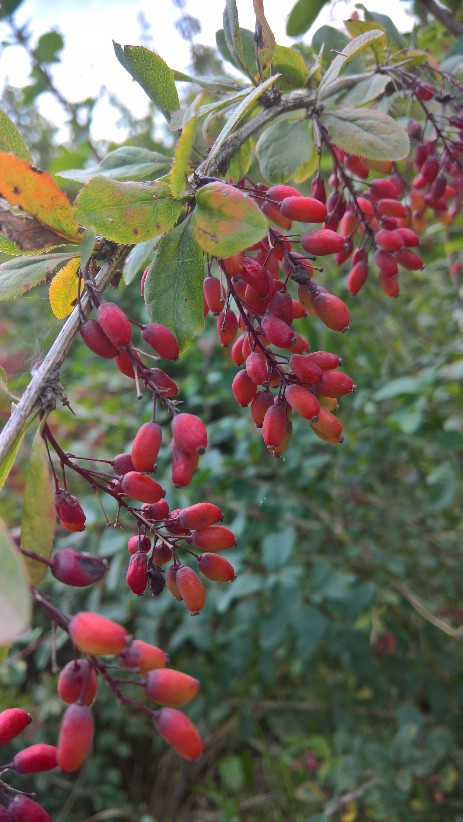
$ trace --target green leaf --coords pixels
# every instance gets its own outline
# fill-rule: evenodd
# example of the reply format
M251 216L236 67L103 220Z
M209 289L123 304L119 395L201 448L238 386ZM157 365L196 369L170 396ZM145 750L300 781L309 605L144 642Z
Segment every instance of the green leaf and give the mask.
M218 76L213 78L209 77L198 76L194 77L178 70L173 70L174 78L176 81L195 83L201 87L207 89L214 91L238 91L242 85L231 78Z
M169 177L172 195L174 197L179 197L185 193L187 182L187 177L197 124L197 113L199 109L199 104L201 100L201 94L195 101L193 108L195 112L189 121L184 127L178 141L175 149L173 165Z
M49 466L46 447L39 428L36 434L32 445L30 461L27 469L23 499L23 506L21 524L21 547L25 550L34 552L46 558L50 556L52 550L55 532L56 518L53 487L50 479ZM30 558L24 557L30 583L36 585L42 578L47 568L45 564Z
M22 4L23 0L0 0L0 19L3 19L12 15L21 4Z
M305 33L315 21L320 11L329 0L299 0L291 11L287 20L286 31L287 35L291 37L297 37Z
M355 38L343 47L342 53L336 56L328 68L319 86L319 96L323 98L323 92L326 92L338 77L341 70L350 60L366 48L373 42L381 38L385 39L383 30L374 29L371 31L367 31Z
M231 160L226 173L226 178L236 183L240 181L247 173L252 163L252 142L249 137L232 156Z
M386 31L384 27L372 21L360 20L345 20L344 24L351 37L356 37L368 31L377 30L382 30L386 34ZM378 63L384 59L384 53L386 45L387 45L385 36L383 40L374 41L371 45L372 50L374 53Z
M180 105L174 79L174 73L157 53L143 46L123 46L113 42L115 53L119 61L134 79L139 83L150 98L169 121L172 113L178 109Z
M37 415L36 413L28 417L21 427L10 448L4 458L0 463L0 488L2 488L10 472L15 460L23 438L25 433Z
M292 554L294 549L296 537L296 530L291 526L287 526L281 530L268 534L264 539L262 545L262 560L264 565L267 570L272 571L282 568L286 565Z
M55 31L50 31L41 36L35 49L34 50L34 54L40 64L49 64L57 62L60 60L59 53L64 47L64 41L62 35Z
M181 224L162 236L157 245L155 255L146 279L144 295L149 318L154 322L159 322L167 326L177 337L182 352L204 328L203 297L202 285L204 276L204 253L193 236L190 216Z
M331 52L334 51L341 52L345 46L349 44L350 40L345 34L333 27L328 25L324 25L317 30L313 36L312 41L312 47L317 55L323 48L322 55L322 65L326 66L330 64L333 58Z
M243 53L238 16L238 12L235 0L226 0L226 3L223 15L223 28L226 46L229 52L233 57L238 67L244 67Z
M391 160L395 161L403 159L408 155L410 148L408 136L402 126L391 117L381 112L373 110L347 107L340 108L335 112L324 112L321 118L332 142L338 147L350 153L374 160Z
M80 192L75 203L73 216L84 225L93 225L96 231L108 239L120 243L134 243L143 242L168 230L174 225L183 207L171 197L169 186L162 182L156 182L151 185L133 182L121 182L101 177L94 177Z
M380 24L384 28L388 35L388 39L396 42L399 47L404 47L405 43L405 38L401 35L393 22L389 16L376 12L370 12L362 3L356 4L356 8L360 8L364 12L365 20Z
M256 28L255 39L259 66L261 75L269 68L274 54L276 43L275 38L265 16L263 4L263 0L253 0L253 6L256 19Z
M19 551L11 539L4 523L0 520L0 566L2 570L0 577L0 645L11 642L29 627L31 615L31 597L26 570Z
M242 50L242 56L243 66L238 62L230 52L227 46L224 30L220 29L216 34L216 40L218 49L224 59L231 63L235 68L244 73L251 78L256 78L258 75L258 69L256 59L256 52L253 32L247 29L240 28L239 32L241 40Z
M286 90L303 87L308 78L308 69L301 54L290 47L276 45L272 62L274 73L279 73L281 76L278 82L278 86Z
M233 106L233 104L241 101L254 87L248 87L242 91L224 97L221 99L204 105L199 108L196 114L194 108L190 106L185 110L180 110L171 117L171 130L182 130L192 118L197 117L198 119L214 112L218 112L222 110Z
M0 150L10 152L29 163L33 161L29 150L21 135L15 125L4 111L0 109Z
M96 239L96 232L94 226L90 226L85 229L82 240L80 258L80 266L83 272L94 251Z
M279 75L273 75L250 92L245 98L237 107L228 119L226 124L220 133L210 151L207 161L207 167L211 160L219 151L225 140L233 131L239 123L251 109L262 94L278 79Z
M97 175L116 180L146 180L167 172L171 164L171 158L162 154L141 147L129 146L122 146L109 153L97 165L84 169L72 169L58 172L57 176L83 183L87 183Z
M3 367L0 365L0 393L6 396L10 400L17 403L18 399L9 389L7 375Z
M54 254L18 257L0 264L0 301L8 300L26 292L43 281L76 254L74 253L58 254Z
M288 118L280 118L270 125L261 135L256 146L256 153L263 178L273 184L286 183L293 179L294 174L303 166L312 155L314 149L312 133L312 126L307 119L294 115Z
M361 81L351 89L343 97L343 102L347 102L352 106L364 106L380 97L384 93L385 89L390 82L390 78L386 75L380 74L375 74L369 78Z
M196 205L192 217L192 229L196 240L203 249L210 254L217 257L227 257L245 249L262 239L265 235L268 227L266 219L258 207L245 191L220 182L212 182L199 189L196 198Z
M123 271L124 281L127 286L134 280L138 273L141 273L153 259L154 251L161 238L157 237L141 243L137 244L130 252L125 261Z

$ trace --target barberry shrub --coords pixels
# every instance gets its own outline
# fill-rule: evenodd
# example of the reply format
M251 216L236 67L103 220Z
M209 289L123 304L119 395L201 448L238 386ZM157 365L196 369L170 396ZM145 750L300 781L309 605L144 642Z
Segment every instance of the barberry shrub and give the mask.
M215 749L208 731L233 705L246 706L251 691L234 682L255 666L261 705L254 717L243 708L243 726L274 705L264 692L283 659L285 704L289 706L314 652L329 635L318 711L326 708L326 691L355 691L357 701L371 700L370 667L394 661L404 640L402 623L390 630L398 596L447 637L460 637L452 596L435 615L402 580L404 563L388 559L397 549L397 534L384 544L357 525L358 512L386 497L381 520L390 519L397 497L383 493L381 457L371 461L372 485L364 474L370 441L415 434L427 414L420 396L410 410L410 394L430 393L435 374L404 328L409 349L402 359L420 369L420 376L380 384L384 368L374 374L368 359L373 340L355 344L367 315L382 317L388 361L403 355L389 329L403 310L422 328L432 326L416 295L425 280L435 237L444 233L452 278L459 287L458 239L463 198L463 91L456 42L441 63L417 28L410 37L399 34L390 18L362 9L339 30L323 25L309 46L278 46L260 1L254 0L256 34L239 27L236 3L228 0L217 44L224 63L220 79L197 78L202 94L195 98L176 83L197 81L176 71L147 46L114 45L115 58L142 87L176 136L172 153L136 143L105 152L87 142L98 160L53 174L36 166L37 147L9 106L0 116L0 300L8 300L48 283L51 312L64 324L26 387L1 381L12 411L0 436L0 479L23 494L21 523L10 505L0 531L2 642L13 660L30 655L51 637L50 675L57 674L51 727L33 721L41 707L17 701L0 711L0 743L6 749L0 786L0 818L48 820L55 807L45 795L32 794L26 776L60 769L59 779L71 788L74 773L101 759L106 722L130 723L199 769L203 752ZM406 791L411 805L393 812L404 820L428 792L431 818L453 790L451 744L441 727L429 742L428 759L407 771L425 737L418 711L440 701L440 687L426 689L423 670L415 688L405 689L396 712L399 728L382 769L367 733L362 766L347 781L338 776L348 757L341 726L330 750L326 723L292 740L291 771L300 784L284 814L334 816L349 804L357 816L382 819L386 798ZM15 3L0 12L16 41L30 51L37 76L57 94L48 70L50 39L32 49L14 19ZM246 781L241 761L229 751L220 770L225 790L241 790ZM299 1L288 17L288 34L296 38L309 28L316 14ZM352 518L324 508L330 483L350 500ZM340 473L345 428L352 433L346 481ZM405 395L404 405L386 418L381 403ZM176 652L189 641L207 655L200 671L196 654ZM210 675L224 631L225 637L220 674ZM436 416L447 399L442 386L432 398ZM226 613L239 602L241 623L237 631ZM310 538L296 561L296 529ZM35 429L26 468L19 449ZM63 362L87 385L81 397ZM389 596L382 591L374 574L390 579ZM426 479L431 487L448 475L437 470ZM440 38L450 20L437 11ZM313 551L325 552L307 575ZM196 366L185 381L184 357ZM223 382L221 399L210 398L217 383ZM67 104L77 129L79 107ZM456 431L455 414L449 414L447 433ZM350 673L344 684L334 658ZM288 732L269 723L276 740ZM405 310L387 299L402 294ZM445 544L453 540L454 526L445 529ZM310 496L310 518L299 516ZM421 635L422 658L432 652ZM253 482L262 494L253 506ZM340 548L334 560L330 539Z

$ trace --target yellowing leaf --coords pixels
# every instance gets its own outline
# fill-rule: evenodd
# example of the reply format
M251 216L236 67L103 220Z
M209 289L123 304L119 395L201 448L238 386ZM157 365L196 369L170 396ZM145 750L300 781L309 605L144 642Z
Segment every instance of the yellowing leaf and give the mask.
M276 45L275 38L266 19L263 4L263 0L253 0L254 11L256 18L256 23L255 38L260 70L262 74L269 66L272 60Z
M169 178L173 197L179 197L184 193L188 168L195 135L197 120L197 115L202 97L200 94L193 105L194 115L184 127L175 149L174 162Z
M192 217L192 226L193 234L198 244L206 251L215 257L227 257L247 248L260 240L265 236L268 227L267 222L261 211L251 198L243 191L220 182L214 182L206 185L197 192L196 205Z
M0 109L0 149L5 151L10 152L28 162L32 160L29 150L22 137L15 125L4 111Z
M50 305L55 316L59 319L63 319L71 313L77 302L78 294L78 278L77 273L80 263L80 258L73 258L57 273L50 284L49 293Z
M72 207L64 192L60 190L50 175L30 165L26 161L6 152L0 152L0 194L12 204L20 206L24 211L33 216L42 224L52 229L58 234L75 242L80 240L78 225L73 218Z
M23 500L23 507L21 525L21 547L25 550L33 552L46 558L50 556L53 545L56 522L56 518L53 487L50 478L47 453L45 445L39 428L36 434L32 446L30 461L27 469ZM46 570L47 566L40 561L25 557L25 562L27 569L30 583L36 585L42 578Z

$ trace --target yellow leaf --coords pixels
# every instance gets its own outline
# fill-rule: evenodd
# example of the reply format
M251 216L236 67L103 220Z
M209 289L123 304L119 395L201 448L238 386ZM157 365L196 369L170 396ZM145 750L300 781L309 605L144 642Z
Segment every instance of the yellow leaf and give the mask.
M58 319L63 319L69 315L77 303L78 293L78 278L77 273L80 263L80 258L76 257L71 259L58 273L53 279L50 286L49 293L50 304L53 312Z

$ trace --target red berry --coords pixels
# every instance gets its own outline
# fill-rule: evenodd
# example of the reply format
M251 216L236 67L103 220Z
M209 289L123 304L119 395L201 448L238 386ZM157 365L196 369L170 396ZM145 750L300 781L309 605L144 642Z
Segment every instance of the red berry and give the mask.
M146 590L148 583L148 562L146 553L140 552L138 551L131 556L126 576L126 582L133 593L141 596Z
M378 178L369 182L369 194L376 200L383 198L392 199L396 198L397 192L393 182L389 179Z
M151 559L154 564L160 567L168 562L172 559L173 555L172 550L168 544L163 541L159 540L155 545L152 552Z
M245 360L243 353L243 347L244 335L239 336L233 344L231 351L231 357L233 361L236 366L240 366L244 364Z
M323 376L323 370L311 357L297 354L291 357L288 364L294 374L301 380L306 383L313 384L320 383Z
M261 349L251 352L246 359L246 372L248 376L254 384L255 386L265 384L269 379L269 374L267 360Z
M257 427L262 427L265 414L269 407L273 405L274 399L272 392L266 388L257 392L250 406L250 414Z
M293 343L295 337L294 332L287 323L275 316L267 315L262 318L261 325L264 333L271 344L281 348L287 348Z
M188 507L179 511L178 516L178 520L183 529L190 530L201 530L217 523L222 520L223 514L220 508L212 503L202 502Z
M131 555L133 555L138 552L147 553L151 550L151 539L146 535L135 535L128 539L128 550Z
M74 772L80 768L90 753L92 745L94 732L94 725L92 713L89 706L76 703L69 706L65 712L61 724L57 747L58 751L58 763L61 769L66 772Z
M150 521L158 521L166 519L168 517L170 509L169 505L166 500L162 499L156 503L150 504L148 503L144 503L141 508L142 513L145 518Z
M273 295L268 306L268 313L278 318L283 321L288 325L292 324L294 317L293 299L286 289L282 289L280 284L278 284L278 290ZM304 316L305 312L301 315Z
M328 229L321 229L323 230L308 233L303 236L301 240L301 244L305 251L316 256L323 256L337 253L343 250L345 241L344 237L332 230Z
M419 100L424 101L428 101L433 99L435 92L434 88L428 83L422 83L417 86L416 91L416 95Z
M203 752L203 744L200 736L196 728L189 718L182 712L175 708L161 708L155 720L155 724L158 731L162 738L170 744L176 751L181 756L185 759L192 761L198 759Z
M318 400L310 390L301 385L292 384L288 386L285 391L285 399L296 412L309 421L317 420L320 407Z
M281 202L280 209L280 213L292 220L303 222L323 222L327 216L327 209L323 202L315 198L302 196L291 196L286 198Z
M195 615L204 607L206 596L206 591L201 581L195 571L188 566L181 566L176 573L175 581L179 592L188 609ZM192 532L192 537L196 534L204 535L211 529L207 529L197 532ZM220 526L211 526L211 528L220 528Z
M257 259L250 257L243 257L242 273L241 276L249 286L251 286L257 294L259 298L265 298L269 293L271 286L272 278L268 271Z
M83 552L77 551L69 547L60 550L53 556L50 568L53 575L56 579L65 584L75 587L84 587L90 585L99 580L107 573L108 566L105 560Z
M176 580L177 573L180 567L172 565L167 569L166 576L166 585L171 594L178 600L182 600L182 596L178 587Z
M323 180L324 179L317 175L312 181L312 196L316 199L323 203L326 203L326 192L325 185Z
M328 411L321 407L320 406L319 419L314 423L310 423L311 426L315 433L323 439L325 438L331 442L339 441L342 433L342 425L336 417Z
M112 467L117 475L121 476L130 471L135 470L131 457L130 453L121 453L114 458L111 462Z
M378 251L375 255L375 261L378 267L383 274L387 277L395 277L398 272L398 267L396 257L389 252L385 251Z
M171 360L176 360L179 356L179 345L176 336L164 325L157 323L151 323L144 326L141 332L142 339L161 357Z
M77 498L66 491L61 489L55 493L55 508L57 516L63 526L67 530L75 532L83 531L85 527L86 516Z
M351 378L347 375L340 371L334 370L330 370L325 373L322 382L314 388L318 395L336 398L346 395L355 391L356 387Z
M117 356L117 348L106 335L101 326L95 319L89 319L80 327L80 336L88 348L94 353L103 358L110 359Z
M226 298L226 294L219 278L212 276L207 276L203 282L203 290L204 298L210 312L214 314L219 314L224 309ZM227 267L226 265L227 272L232 276Z
M11 822L52 822L51 816L37 803L29 797L24 795L17 795L11 801L8 806L8 815L7 819Z
M347 287L350 293L355 295L359 292L365 283L368 277L368 263L360 261L354 265L349 273L347 281Z
M386 230L382 229L375 233L375 241L377 245L389 252L395 252L402 248L404 244L403 238L399 231L400 230Z
M26 774L43 772L54 769L58 765L57 756L57 749L55 746L42 743L37 743L26 748L17 753L12 762L11 768L19 774Z
M57 686L57 691L59 696L65 703L70 704L78 702L89 705L94 701L97 691L97 677L95 671L86 660L73 660L66 664L60 673Z
M161 395L168 398L175 396L179 390L177 385L161 368L151 368L150 373L149 384L157 388Z
M232 391L238 404L244 407L250 404L256 393L257 389L256 383L252 381L246 370L240 370L235 376L232 382Z
M349 312L344 302L334 295L324 291L320 291L313 297L313 304L317 314L322 321L328 328L341 333L348 329L350 320L349 316Z
M217 321L217 331L220 344L226 347L232 344L235 339L238 329L238 321L235 313L230 309L225 309L220 314Z
M208 579L219 582L232 582L235 578L235 574L234 569L230 562L220 555L215 553L205 552L199 557L198 564L199 569Z
M24 710L19 708L9 708L0 712L0 746L8 743L21 733L32 720L31 715Z
M198 467L199 459L198 454L183 450L173 439L172 444L171 455L172 477L172 482L175 487L185 487L190 483L194 473Z
M287 418L286 406L279 403L275 403L267 409L264 417L262 427L262 432L265 445L271 451L280 446L284 439L287 428L286 424Z
M406 210L404 205L400 202L395 199L386 198L384 199L380 199L377 203L377 210L381 216L388 216L393 217L402 218L406 216Z
M198 549L208 551L212 549L216 551L226 550L232 547L236 544L236 540L232 531L228 527L217 525L212 525L204 529L191 531L191 544Z
M338 367L342 362L340 358L336 355L330 352L324 351L317 351L308 354L307 359L319 366L323 371L334 369Z
M207 428L200 418L195 415L185 412L175 415L172 421L172 431L176 444L183 450L193 454L204 454L208 443Z
M132 356L129 356L128 351L122 351L118 356L114 357L114 362L119 371L126 376L132 379L135 379L135 373L133 361ZM135 358L141 363L140 359L136 356Z
M131 449L131 460L136 471L143 472L149 472L153 471L162 441L162 429L160 425L154 421L150 421L143 424L138 431L134 439Z
M396 254L396 259L399 264L403 267L409 270L421 270L424 266L423 261L419 255L408 249L403 249Z
M242 266L243 256L243 252L238 252L236 254L223 259L222 262L227 274L232 277L240 274Z
M196 695L199 689L199 681L185 673L171 668L162 668L157 670L152 670L148 672L144 682L144 689L147 696L162 705L173 707L179 707L191 701Z
M128 346L131 340L132 332L132 327L130 322L124 311L116 304L111 302L105 302L100 305L98 309L98 320L104 332L111 342L118 348L124 347Z
M169 659L166 653L161 649L143 641L134 639L120 655L120 660L123 667L129 669L137 669L141 675L149 671L161 668L165 668L168 663Z
M128 635L126 629L117 623L95 612L83 611L72 616L69 625L69 631L72 641L82 652L95 655L118 655L124 650Z
M126 473L123 477L121 483L123 491L127 496L140 502L149 503L155 503L164 497L165 491L159 483L150 477L136 471Z
M393 278L389 276L380 270L378 276L379 282L382 289L384 293L388 296L392 298L398 297L400 292L400 288L399 283L397 277Z

